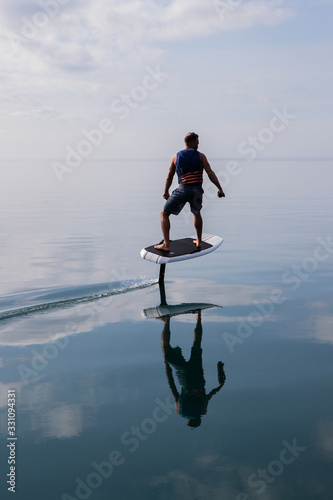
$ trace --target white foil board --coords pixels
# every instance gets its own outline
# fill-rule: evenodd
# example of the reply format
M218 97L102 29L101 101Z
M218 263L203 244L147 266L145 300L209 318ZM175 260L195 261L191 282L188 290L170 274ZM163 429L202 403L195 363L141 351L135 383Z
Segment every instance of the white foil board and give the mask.
M203 256L215 250L222 244L223 240L222 238L216 235L208 234L203 234L202 239L202 245L200 250L197 250L193 242L196 238L196 236L170 241L170 251L168 252L155 249L153 244L150 246L141 250L140 254L143 259L159 264L164 264L186 260Z

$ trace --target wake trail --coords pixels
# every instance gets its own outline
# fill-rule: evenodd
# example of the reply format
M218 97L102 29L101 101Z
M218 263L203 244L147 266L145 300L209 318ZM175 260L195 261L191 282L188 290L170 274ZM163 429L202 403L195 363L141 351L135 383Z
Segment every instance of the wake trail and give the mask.
M131 292L152 286L157 283L156 279L146 278L140 279L126 280L111 282L58 288L54 288L25 292L0 297L0 321L33 313L46 312L56 309L66 308L81 303L90 302L115 295Z

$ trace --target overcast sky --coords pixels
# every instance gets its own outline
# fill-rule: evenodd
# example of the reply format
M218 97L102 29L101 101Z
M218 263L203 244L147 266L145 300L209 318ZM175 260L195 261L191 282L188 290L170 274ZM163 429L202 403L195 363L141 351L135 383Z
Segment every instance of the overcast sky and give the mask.
M1 0L0 8L1 94L1 160L57 159L64 161L69 148L75 151L79 147L89 160L101 158L168 158L183 145L183 136L192 129L200 134L201 149L212 157L246 157L248 137L259 137L256 147L259 157L332 157L332 104L333 0L5 0ZM85 147L82 141L90 141L93 147ZM99 127L101 132L90 133Z

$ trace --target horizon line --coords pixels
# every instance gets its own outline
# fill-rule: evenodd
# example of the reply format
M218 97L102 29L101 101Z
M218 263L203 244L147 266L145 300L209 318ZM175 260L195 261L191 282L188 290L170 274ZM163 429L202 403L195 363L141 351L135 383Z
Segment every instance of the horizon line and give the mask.
M317 157L313 156L314 157L264 157L252 159L236 157L210 157L210 161L235 161L251 163L262 161L333 161L333 156L322 157L318 156ZM82 159L82 163L105 162L125 162L123 161L134 162L147 161L151 162L156 161L170 161L170 158L146 158L116 158ZM0 160L0 163L35 163L58 162L66 162L63 158L48 158L44 159L10 159Z

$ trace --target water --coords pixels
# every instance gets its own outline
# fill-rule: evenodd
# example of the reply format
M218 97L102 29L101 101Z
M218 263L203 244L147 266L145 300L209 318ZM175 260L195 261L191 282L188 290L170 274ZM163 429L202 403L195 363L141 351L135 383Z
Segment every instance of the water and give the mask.
M0 361L1 373L1 496L11 498L7 486L8 461L7 390L16 391L15 479L16 499L93 499L100 500L155 499L298 500L331 498L333 448L332 365L332 278L333 268L331 166L328 162L275 162L241 163L241 174L225 183L226 199L218 200L205 186L204 231L224 236L222 248L206 257L167 266L165 285L168 307L159 307L158 267L139 258L140 248L160 239L159 214L167 162L89 162L59 183L48 164L2 164L1 207ZM172 220L173 238L193 234L191 215L187 212ZM215 172L222 171L226 162L215 162Z

